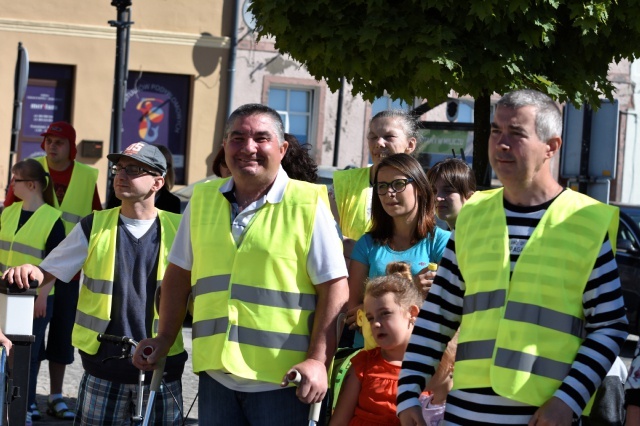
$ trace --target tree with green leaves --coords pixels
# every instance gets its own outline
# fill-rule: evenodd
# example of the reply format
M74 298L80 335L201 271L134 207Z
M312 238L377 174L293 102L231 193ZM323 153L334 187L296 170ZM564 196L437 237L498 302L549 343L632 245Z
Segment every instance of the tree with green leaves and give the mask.
M280 0L253 0L252 8L261 36L275 36L277 49L302 63L315 78L325 80L332 90L338 90L343 75L352 86L352 91L371 101L386 91L394 97L409 101L417 97L425 98L431 106L446 100L451 91L476 98L475 115L474 169L479 182L484 182L488 163L486 142L489 134L490 95L522 88L535 88L560 101L570 100L576 104L587 102L597 106L602 95L612 99L614 87L607 79L608 64L634 56L640 47L640 2L627 0L538 0L472 0L465 2L449 0L324 0L302 1Z

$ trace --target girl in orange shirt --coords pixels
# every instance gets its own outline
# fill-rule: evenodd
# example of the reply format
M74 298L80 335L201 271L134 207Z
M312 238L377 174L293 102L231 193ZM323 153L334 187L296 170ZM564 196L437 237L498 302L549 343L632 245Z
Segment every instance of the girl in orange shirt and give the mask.
M341 390L336 407L331 419L330 425L400 425L396 413L396 398L398 378L404 354L407 347L420 306L425 298L413 283L408 263L396 262L389 265L387 270L398 270L398 263L402 271L379 277L367 282L364 297L364 308L373 336L378 347L370 350L363 350L351 359L352 364Z

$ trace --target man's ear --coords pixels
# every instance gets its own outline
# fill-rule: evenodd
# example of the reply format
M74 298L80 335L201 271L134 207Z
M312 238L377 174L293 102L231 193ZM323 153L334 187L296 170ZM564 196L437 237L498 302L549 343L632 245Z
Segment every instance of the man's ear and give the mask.
M548 140L546 144L547 146L547 158L551 158L559 153L562 144L562 140L561 137L557 136L558 137L553 137Z
M152 191L156 192L160 190L164 185L165 181L165 178L161 176L157 176L155 177L154 178L154 183L151 189Z
M282 144L279 149L280 149L281 154L282 158L284 157L288 148L288 143L285 139Z

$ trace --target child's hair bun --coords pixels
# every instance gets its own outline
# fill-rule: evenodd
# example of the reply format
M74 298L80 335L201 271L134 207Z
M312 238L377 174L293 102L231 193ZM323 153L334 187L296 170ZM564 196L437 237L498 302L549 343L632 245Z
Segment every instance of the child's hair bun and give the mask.
M406 262L400 261L398 262L391 262L387 265L386 270L386 274L389 275L398 274L402 277L412 282L413 278L411 272L411 266Z

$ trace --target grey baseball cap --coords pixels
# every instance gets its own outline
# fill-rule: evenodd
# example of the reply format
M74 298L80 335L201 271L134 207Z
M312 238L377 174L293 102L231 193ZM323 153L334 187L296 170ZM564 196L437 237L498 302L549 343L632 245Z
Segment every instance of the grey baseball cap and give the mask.
M113 153L106 156L112 163L117 164L121 157L126 157L131 158L149 166L158 171L164 176L167 170L167 165L165 157L157 147L144 142L137 142L128 146L125 150L120 153Z

